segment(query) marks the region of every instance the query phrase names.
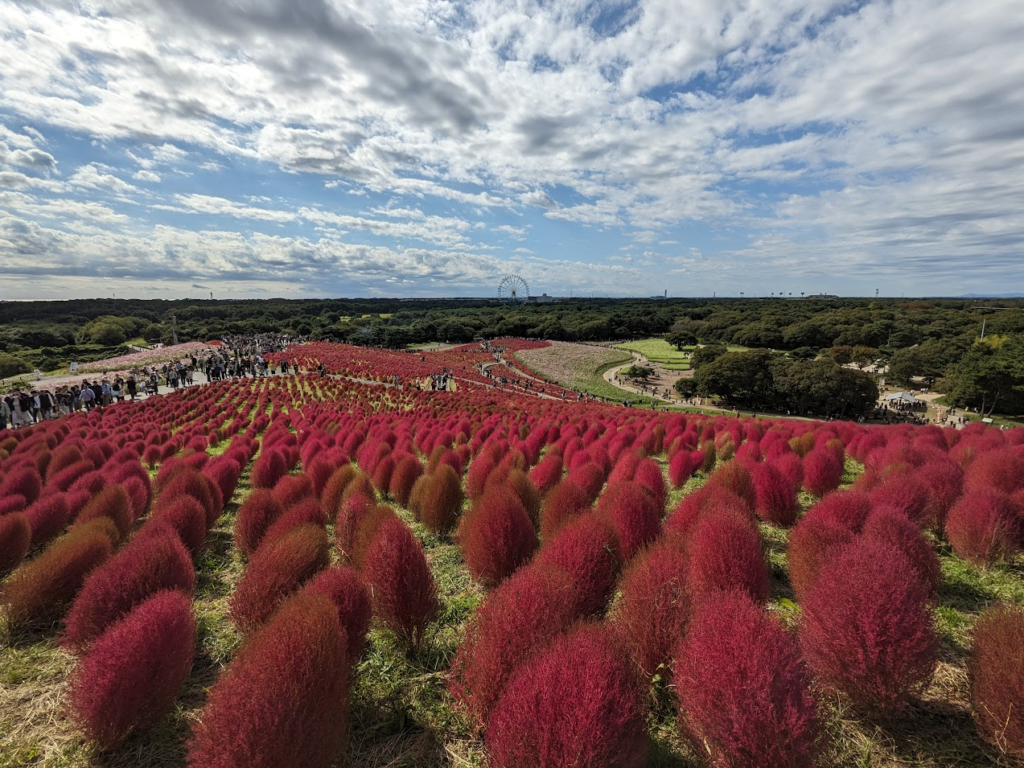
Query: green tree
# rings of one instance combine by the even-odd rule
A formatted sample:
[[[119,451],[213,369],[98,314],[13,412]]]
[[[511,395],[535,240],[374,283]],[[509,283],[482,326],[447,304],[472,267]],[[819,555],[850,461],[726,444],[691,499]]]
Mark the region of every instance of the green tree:
[[[678,350],[682,351],[686,348],[695,347],[698,343],[697,336],[692,332],[685,330],[671,332],[666,336],[666,340]]]
[[[745,352],[727,352],[711,362],[702,365],[695,373],[697,393],[704,396],[722,396],[729,404],[741,404],[749,407],[771,409],[777,406],[777,397],[772,370],[774,363],[772,354],[766,350],[753,350]]]
[[[1005,338],[990,337],[973,345],[957,364],[952,365],[941,385],[951,403],[958,406],[975,408],[984,416],[990,416],[998,407],[1003,414],[1018,415],[1024,412],[1024,336],[1016,335]]]
[[[691,355],[690,361],[691,367],[696,371],[706,364],[716,360],[728,352],[727,348],[723,345],[707,345],[696,348]]]
[[[124,328],[120,325],[115,323],[104,321],[97,321],[87,326],[88,341],[94,344],[106,346],[114,346],[122,344],[126,341],[127,337]]]
[[[688,399],[694,397],[697,393],[697,384],[694,378],[689,377],[687,378],[680,378],[674,383],[674,388],[681,398]]]
[[[824,358],[818,360],[792,363],[775,368],[775,382],[778,392],[788,408],[801,415],[811,412],[818,415],[833,414],[844,418],[866,413],[876,405],[878,397],[878,388],[874,378],[868,374],[840,366],[831,359]]]
[[[0,353],[0,378],[6,378],[32,372],[32,366],[22,358],[12,355],[4,353]]]
[[[853,347],[844,345],[830,347],[827,353],[830,358],[838,365],[846,365],[853,362]]]

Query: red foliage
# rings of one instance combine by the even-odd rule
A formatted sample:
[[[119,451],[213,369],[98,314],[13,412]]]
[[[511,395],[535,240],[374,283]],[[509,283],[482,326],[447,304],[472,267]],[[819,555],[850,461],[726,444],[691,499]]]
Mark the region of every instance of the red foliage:
[[[350,666],[357,661],[364,648],[372,617],[372,608],[369,588],[360,572],[349,566],[344,565],[326,569],[315,576],[303,587],[299,594],[311,593],[327,596],[337,609],[340,622],[345,631],[347,658]]]
[[[52,495],[41,497],[36,503],[26,509],[25,513],[30,525],[32,541],[32,546],[38,546],[49,542],[63,531],[70,521],[70,510],[65,496],[59,492]]]
[[[135,539],[87,576],[66,618],[63,646],[74,653],[82,653],[109,627],[126,616],[133,608],[161,590],[176,590],[191,596],[195,586],[195,572],[188,552],[176,537],[168,536]]]
[[[32,540],[32,531],[28,517],[23,512],[14,512],[0,516],[0,578],[19,565],[30,547]]]
[[[254,463],[250,475],[250,481],[253,488],[269,489],[274,487],[278,482],[288,471],[288,461],[282,452],[273,448],[263,450]]]
[[[758,463],[749,466],[755,497],[754,511],[761,519],[774,524],[786,527],[792,526],[796,521],[796,514],[799,508],[795,487],[785,475],[771,463]]]
[[[421,646],[427,625],[436,617],[439,605],[436,587],[421,545],[407,526],[398,517],[391,517],[382,523],[366,553],[363,570],[371,590],[374,615],[398,636],[407,647],[414,652]]]
[[[937,663],[937,642],[932,627],[928,588],[915,574],[913,564],[893,545],[870,538],[862,538],[847,546],[821,568],[817,579],[802,601],[803,614],[800,641],[804,656],[821,684],[845,693],[857,707],[887,715],[904,706],[910,695],[926,686]]]
[[[150,527],[165,523],[172,529],[192,556],[196,557],[203,549],[207,532],[205,511],[197,499],[187,496],[181,496],[172,502],[162,505],[160,509],[153,513],[140,532],[140,535]]]
[[[672,457],[669,463],[669,480],[675,489],[681,488],[700,467],[703,461],[703,454],[699,451],[678,450]]]
[[[257,489],[252,491],[239,508],[236,516],[234,528],[234,540],[237,547],[247,556],[255,552],[270,525],[284,513],[284,508],[269,489]]]
[[[3,584],[2,601],[6,607],[9,624],[16,627],[52,622],[63,616],[66,607],[74,598],[89,572],[109,557],[113,548],[110,540],[104,533],[84,527],[82,531],[69,534],[53,543],[39,555],[16,570]]]
[[[282,766],[302,766],[306,768],[329,768],[342,754],[347,733],[349,688],[347,644],[335,607],[326,596],[308,594],[290,598],[272,620],[248,639],[211,689],[189,745],[188,764],[192,768],[278,768]]]
[[[243,633],[251,632],[266,621],[284,598],[299,588],[306,581],[329,564],[329,547],[325,530],[315,525],[305,525],[294,529],[276,541],[269,542],[254,553],[230,601],[231,619]]]
[[[203,474],[211,479],[219,488],[222,500],[227,504],[234,495],[243,467],[225,454],[207,464],[202,470]]]
[[[347,463],[337,469],[328,480],[320,496],[322,507],[330,520],[337,516],[343,495],[348,486],[358,473],[358,469],[353,464]]]
[[[820,497],[838,488],[842,479],[844,471],[843,463],[839,460],[834,452],[825,447],[810,450],[803,458],[803,488],[812,495]]]
[[[829,517],[815,515],[808,513],[792,531],[789,538],[788,553],[789,580],[798,598],[802,599],[817,580],[819,572],[824,565],[832,560],[840,550],[854,541],[855,535],[845,526]]]
[[[436,535],[444,535],[454,528],[458,520],[464,499],[459,476],[451,466],[442,463],[425,481],[418,497],[418,517],[427,529]]]
[[[1010,556],[1016,550],[1019,541],[1021,520],[1011,498],[1005,494],[993,489],[975,489],[968,492],[953,506],[948,515],[945,530],[947,539],[957,555],[978,565],[987,565]]]
[[[1004,604],[987,609],[976,622],[969,666],[972,709],[979,734],[1006,756],[1024,759],[1024,608]]]
[[[98,517],[107,517],[113,521],[119,530],[122,539],[126,537],[131,528],[133,521],[131,509],[131,500],[123,486],[114,484],[106,486],[88,502],[76,517],[74,522],[76,526],[86,523]]]
[[[663,515],[668,493],[663,472],[660,466],[652,459],[646,458],[639,462],[631,479],[639,484],[650,493],[655,502],[659,518]]]
[[[582,626],[556,641],[520,668],[495,706],[487,725],[486,744],[493,768],[560,768],[565,765],[583,768],[640,768],[646,764],[648,745],[645,722],[646,707],[639,681],[616,637],[604,626],[591,624]]]
[[[649,678],[657,674],[667,677],[668,667],[673,651],[685,632],[692,613],[692,605],[687,583],[688,561],[682,547],[673,537],[658,542],[637,556],[623,575],[620,586],[620,596],[615,606],[613,620],[639,669]]]
[[[587,461],[575,467],[568,473],[567,479],[575,484],[583,490],[586,496],[588,506],[592,505],[600,494],[605,482],[605,473],[603,469],[592,461]]]
[[[398,461],[391,474],[388,489],[389,493],[401,507],[407,506],[410,494],[416,481],[423,473],[423,466],[415,456],[405,456]]]
[[[578,603],[577,612],[581,615],[590,615],[602,613],[612,595],[618,570],[619,552],[617,536],[607,521],[595,515],[583,515],[567,524],[554,539],[546,542],[531,567],[558,569],[568,574],[576,587]]]
[[[744,593],[734,591],[721,594],[698,608],[689,631],[676,650],[675,687],[679,697],[679,726],[698,754],[706,754],[710,765],[738,768],[760,768],[764,766],[811,768],[819,764],[823,734],[814,697],[809,688],[809,676],[792,637]]]
[[[39,473],[35,467],[31,466],[13,470],[0,481],[0,498],[12,496],[22,496],[28,505],[34,503],[38,498],[42,489],[42,482]]]
[[[765,602],[769,592],[769,577],[763,551],[763,543],[760,533],[748,517],[731,510],[712,510],[703,514],[694,527],[688,548],[689,564],[688,583],[694,597],[704,596],[719,590],[735,589],[744,591],[757,602]]]
[[[892,544],[905,555],[931,593],[935,594],[941,578],[941,566],[935,551],[918,526],[898,512],[883,507],[872,512],[863,528],[863,536]]]
[[[665,522],[665,529],[685,541],[689,541],[699,519],[705,514],[714,510],[726,509],[742,516],[750,516],[745,503],[734,493],[719,485],[706,485],[697,491],[683,498],[677,507],[668,517]]]
[[[618,537],[623,560],[628,561],[643,547],[655,540],[660,532],[660,511],[655,500],[644,487],[633,481],[623,481],[609,485],[600,499],[595,513],[608,520]]]
[[[546,496],[548,492],[558,484],[562,477],[563,471],[563,463],[561,455],[557,453],[548,453],[530,472],[530,477],[541,496]]]
[[[187,467],[175,474],[158,494],[154,507],[158,511],[162,505],[173,502],[181,496],[190,496],[200,502],[206,513],[206,521],[208,529],[212,528],[224,507],[224,501],[221,496],[219,487],[207,476],[194,469]]]
[[[327,521],[319,501],[310,496],[293,504],[268,527],[260,542],[260,546],[268,542],[276,540],[298,526],[306,524],[313,524],[325,529]]]
[[[824,520],[839,526],[853,533],[859,533],[872,510],[872,503],[871,498],[867,493],[852,490],[829,493],[817,502],[808,512],[806,517]]]
[[[913,474],[901,473],[886,478],[883,482],[870,491],[870,495],[873,507],[878,509],[885,508],[898,512],[923,528],[937,517],[932,508],[932,496],[927,486]]]
[[[566,630],[579,616],[575,611],[576,601],[572,584],[567,576],[552,569],[523,568],[490,593],[474,614],[451,668],[450,689],[455,698],[466,707],[475,724],[482,726],[515,671],[536,650],[545,646],[555,637]]]
[[[528,514],[532,524],[536,527],[539,523],[541,504],[541,496],[526,473],[519,469],[513,469],[507,473],[502,483],[516,495],[522,503]],[[491,481],[497,473],[491,475]]]
[[[287,509],[293,505],[303,500],[315,497],[315,490],[312,479],[308,475],[300,474],[298,475],[287,475],[281,478],[272,489],[273,494],[283,508]]]
[[[577,516],[588,510],[591,503],[586,492],[572,481],[566,478],[553,487],[544,499],[541,510],[540,519],[541,539],[546,542],[551,541],[557,534],[559,530]]]
[[[740,460],[730,460],[714,471],[708,479],[707,486],[718,486],[730,491],[742,499],[750,511],[754,510],[756,503],[755,487],[749,469]]]
[[[367,553],[379,529],[387,521],[398,517],[390,506],[371,504],[363,507],[364,512],[360,515],[350,516],[343,526],[344,542],[348,546],[342,550],[356,568],[362,568]],[[350,527],[353,522],[358,524],[353,531]],[[339,538],[338,543],[340,547],[343,539]],[[336,525],[336,536],[338,536],[338,530]],[[347,504],[342,508],[348,508]]]
[[[460,523],[458,534],[460,548],[467,567],[475,580],[488,587],[498,584],[532,556],[538,545],[537,537],[525,507],[511,488],[501,485],[491,485],[483,496],[477,499]]]
[[[11,513],[20,512],[26,509],[28,503],[24,496],[18,495],[13,495],[0,498],[0,517]]]
[[[996,490],[1010,494],[1024,487],[1024,454],[1009,448],[1003,448],[982,453],[975,458],[966,469],[964,480],[965,487],[969,490]]]
[[[178,691],[190,672],[195,648],[195,623],[188,596],[176,591],[163,591],[152,596],[107,630],[72,672],[68,682],[68,704],[71,716],[88,738],[102,749],[110,749],[120,744],[130,732],[151,727],[171,708]]]

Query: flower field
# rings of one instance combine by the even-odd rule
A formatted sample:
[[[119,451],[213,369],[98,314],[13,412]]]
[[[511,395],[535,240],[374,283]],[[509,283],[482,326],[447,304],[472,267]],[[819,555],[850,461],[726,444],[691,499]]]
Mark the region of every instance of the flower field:
[[[629,353],[610,347],[553,341],[546,347],[515,352],[516,357],[532,370],[549,379],[560,383],[572,389],[584,391],[607,400],[618,402],[629,400],[634,403],[650,403],[652,399],[622,390],[606,381],[602,375],[608,368],[627,362],[631,359]]]
[[[214,348],[210,345],[200,342],[187,342],[181,344],[157,348],[80,365],[77,372],[84,374],[89,373],[122,372],[145,367],[184,360],[193,355],[197,355]]]
[[[318,343],[282,353],[310,369],[322,361],[336,376],[299,375],[220,382],[0,434],[0,605],[4,614],[0,658],[0,766],[544,766],[1002,766],[1024,757],[1024,430],[859,425],[656,413],[493,388],[474,366],[494,358],[471,347],[421,355]],[[410,380],[449,368],[463,385],[455,393],[378,384]],[[514,352],[531,369],[543,353],[564,360],[566,378],[592,364],[553,346]]]

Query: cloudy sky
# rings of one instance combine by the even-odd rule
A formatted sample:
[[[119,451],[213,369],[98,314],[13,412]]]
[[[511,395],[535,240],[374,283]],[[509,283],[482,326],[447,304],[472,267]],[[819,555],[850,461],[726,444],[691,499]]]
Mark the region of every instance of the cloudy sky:
[[[524,275],[533,293],[682,296],[828,292],[848,295],[949,295],[1019,291],[1024,283],[1024,7],[1020,0],[598,0],[0,0],[0,298],[243,296],[492,296],[505,273]]]

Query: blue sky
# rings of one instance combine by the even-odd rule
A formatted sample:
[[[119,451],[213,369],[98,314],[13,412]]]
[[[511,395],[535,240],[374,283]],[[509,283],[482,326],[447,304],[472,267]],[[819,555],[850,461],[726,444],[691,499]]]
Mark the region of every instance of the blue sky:
[[[378,0],[0,0],[0,298],[318,296],[493,296],[504,273],[523,274],[534,293],[618,296],[800,293],[949,295],[1019,291],[1024,278],[1024,5],[1016,0],[861,2],[822,0],[649,0],[643,2]]]

